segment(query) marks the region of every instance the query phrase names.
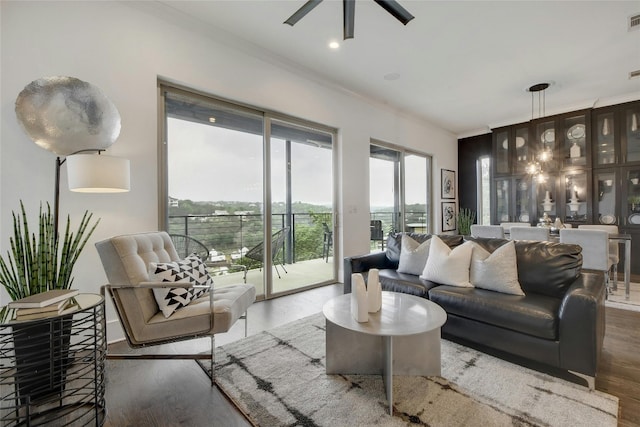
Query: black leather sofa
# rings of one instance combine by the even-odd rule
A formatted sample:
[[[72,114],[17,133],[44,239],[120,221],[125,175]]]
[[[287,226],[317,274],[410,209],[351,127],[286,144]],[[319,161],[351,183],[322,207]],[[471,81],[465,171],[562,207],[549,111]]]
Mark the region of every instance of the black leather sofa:
[[[361,273],[366,277],[371,268],[378,268],[382,290],[408,293],[430,299],[446,310],[448,318],[442,329],[443,335],[461,339],[573,373],[587,380],[588,386],[593,389],[597,366],[605,333],[605,312],[604,303],[606,291],[603,273],[581,271],[582,259],[580,246],[548,242],[515,241],[518,272],[518,279],[526,296],[511,295],[477,288],[466,288],[443,285],[422,279],[417,276],[397,272],[401,246],[401,233],[389,234],[386,251],[344,259],[344,293],[351,293],[351,273]],[[473,238],[475,242],[491,252],[509,240],[491,239]],[[441,235],[441,239],[451,248],[463,243],[463,237]],[[415,241],[422,242],[432,237],[432,235],[408,233]]]

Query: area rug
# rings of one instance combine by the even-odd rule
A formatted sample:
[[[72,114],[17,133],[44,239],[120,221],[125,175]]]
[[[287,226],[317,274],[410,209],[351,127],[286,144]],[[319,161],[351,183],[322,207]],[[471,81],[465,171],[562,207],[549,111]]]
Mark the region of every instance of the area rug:
[[[469,426],[599,426],[617,426],[618,401],[616,397],[515,365],[446,340],[442,340],[442,377],[420,377],[394,376],[394,415],[388,415],[384,387],[381,376],[361,375],[326,375],[325,370],[325,321],[322,313],[314,315],[218,348],[216,352],[216,382],[220,388],[256,426],[266,427],[287,426],[405,426],[412,425],[436,427]]]

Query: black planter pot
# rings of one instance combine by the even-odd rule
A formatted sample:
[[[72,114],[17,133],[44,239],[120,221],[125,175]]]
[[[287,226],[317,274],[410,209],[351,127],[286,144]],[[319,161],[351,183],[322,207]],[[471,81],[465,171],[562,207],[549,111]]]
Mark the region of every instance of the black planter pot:
[[[13,336],[16,365],[16,386],[21,404],[36,404],[53,395],[58,395],[64,391],[66,376],[70,361],[69,354],[70,339],[72,324],[72,316],[63,316],[50,319],[37,320],[13,325]]]

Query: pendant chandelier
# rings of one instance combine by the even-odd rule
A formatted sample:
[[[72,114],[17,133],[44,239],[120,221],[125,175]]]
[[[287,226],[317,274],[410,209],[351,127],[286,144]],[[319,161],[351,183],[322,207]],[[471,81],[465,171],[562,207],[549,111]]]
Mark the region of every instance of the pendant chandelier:
[[[526,172],[534,177],[538,183],[542,183],[546,181],[547,177],[542,166],[553,159],[553,150],[549,145],[549,141],[543,139],[542,144],[543,142],[542,150],[535,156],[534,160],[527,165]],[[527,89],[531,94],[531,102],[532,120],[534,120],[534,114],[535,96],[537,93],[538,107],[538,118],[541,118],[545,116],[545,102],[546,98],[545,90],[549,88],[550,84],[546,82],[533,85]]]

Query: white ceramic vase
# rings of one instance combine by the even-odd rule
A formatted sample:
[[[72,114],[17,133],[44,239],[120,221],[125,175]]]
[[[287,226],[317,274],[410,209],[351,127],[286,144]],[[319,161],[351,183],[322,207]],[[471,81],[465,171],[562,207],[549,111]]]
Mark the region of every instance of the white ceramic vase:
[[[367,287],[368,313],[373,313],[379,311],[381,308],[382,293],[381,286],[379,280],[379,269],[371,269],[368,274]]]
[[[364,279],[361,273],[354,273],[352,276],[351,309],[351,314],[356,321],[361,323],[368,321],[368,304],[367,293]]]

